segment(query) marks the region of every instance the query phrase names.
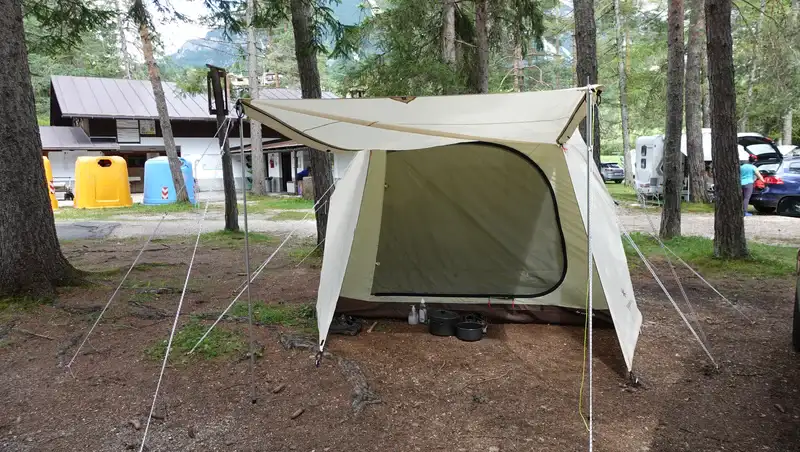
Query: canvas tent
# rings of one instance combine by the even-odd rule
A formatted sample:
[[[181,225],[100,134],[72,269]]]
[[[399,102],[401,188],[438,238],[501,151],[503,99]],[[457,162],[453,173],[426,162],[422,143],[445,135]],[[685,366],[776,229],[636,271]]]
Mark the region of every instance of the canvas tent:
[[[594,308],[610,313],[626,364],[630,370],[642,320],[636,304],[613,203],[595,166],[587,164],[587,149],[575,128],[586,114],[586,88],[522,93],[456,96],[283,101],[263,100],[243,101],[246,115],[298,142],[323,151],[357,153],[331,198],[325,248],[317,305],[320,347],[324,345],[338,302],[345,300],[382,304],[417,303],[423,296],[429,304],[487,306],[559,307],[574,310],[585,309],[587,285],[587,211],[591,209],[594,264]],[[591,205],[587,207],[587,167],[591,168]]]

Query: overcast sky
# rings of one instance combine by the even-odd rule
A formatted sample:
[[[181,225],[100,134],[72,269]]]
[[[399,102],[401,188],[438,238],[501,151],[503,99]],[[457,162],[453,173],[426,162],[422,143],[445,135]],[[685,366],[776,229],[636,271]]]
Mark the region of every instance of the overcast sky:
[[[209,30],[206,26],[199,24],[197,20],[206,11],[201,0],[171,0],[171,3],[175,10],[185,14],[196,21],[192,23],[163,22],[160,18],[156,18],[157,31],[160,33],[164,47],[165,53],[169,55],[175,52],[187,41],[191,39],[200,38],[204,37]]]

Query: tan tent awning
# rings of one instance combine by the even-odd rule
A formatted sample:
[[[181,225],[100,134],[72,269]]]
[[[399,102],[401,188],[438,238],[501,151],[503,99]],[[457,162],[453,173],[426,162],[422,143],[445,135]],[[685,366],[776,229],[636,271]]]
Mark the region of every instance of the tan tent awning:
[[[306,145],[319,149],[346,151],[369,149],[407,150],[428,148],[468,141],[486,141],[509,145],[525,143],[563,144],[568,141],[580,116],[576,114],[584,106],[586,87],[552,91],[435,97],[406,97],[384,98],[281,100],[243,100],[245,111],[248,116]]]

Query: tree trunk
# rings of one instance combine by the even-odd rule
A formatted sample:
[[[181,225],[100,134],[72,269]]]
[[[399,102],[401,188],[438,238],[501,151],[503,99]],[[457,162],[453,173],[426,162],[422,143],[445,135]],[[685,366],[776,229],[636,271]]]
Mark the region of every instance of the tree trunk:
[[[703,43],[703,36],[705,32],[703,5],[704,0],[692,0],[690,7],[690,26],[685,79],[685,109],[687,148],[687,159],[689,171],[689,195],[692,202],[708,203],[708,198],[705,181],[705,168],[702,138],[702,78],[701,63]]]
[[[670,0],[668,10],[668,57],[666,107],[666,120],[664,154],[664,201],[660,229],[660,236],[665,239],[681,236],[681,195],[684,179],[684,174],[682,166],[682,154],[680,150],[683,118],[683,103],[684,58],[684,11],[683,0]]]
[[[121,56],[126,79],[132,79],[132,71],[133,65],[131,57],[127,49],[127,41],[125,33],[124,20],[124,15],[123,13],[126,9],[124,4],[126,0],[117,0],[117,9],[119,10],[119,14],[117,18],[117,29],[119,36]]]
[[[741,118],[740,123],[740,132],[748,132],[750,127],[749,122],[749,110],[750,110],[759,62],[759,48],[754,48],[751,54],[749,72],[748,76],[746,96]],[[760,31],[762,30],[766,7],[766,0],[761,0],[758,20],[753,35],[760,38]],[[756,45],[758,45],[759,40],[755,40]]]
[[[188,202],[189,200],[181,170],[181,163],[178,157],[167,106],[159,69],[155,61],[153,47],[151,37],[146,23],[138,24],[144,58],[147,66],[150,80],[157,109],[166,152],[175,189],[177,202]],[[142,4],[141,8],[145,8]]]
[[[784,115],[783,120],[782,140],[782,144],[787,145],[791,145],[793,138],[793,109],[790,107]]]
[[[316,51],[312,44],[314,36],[311,26],[313,9],[310,0],[291,0],[290,5],[293,30],[295,42],[295,51],[300,79],[302,96],[304,99],[315,98],[321,98],[320,76],[318,71]],[[316,217],[317,233],[317,242],[320,248],[324,248],[328,216],[329,202],[332,192],[332,173],[330,157],[327,153],[317,150],[310,150],[311,172],[314,188],[314,198],[317,205]]]
[[[266,167],[262,144],[261,124],[251,119],[250,124],[252,185],[251,189],[254,194],[263,195],[267,194],[266,183]],[[255,0],[248,0],[247,5],[248,51],[248,72],[250,95],[251,99],[257,99],[259,95],[259,90],[256,46],[255,44],[256,38],[255,28],[253,24],[255,13]]]
[[[598,80],[598,73],[596,31],[593,0],[573,0],[575,23],[575,40],[576,56],[575,60],[577,79],[577,86],[584,86],[588,83],[596,84]],[[594,115],[593,139],[594,147],[593,157],[599,171],[600,165],[600,138],[599,107],[595,106]],[[582,120],[580,128],[584,141],[588,141],[586,135],[587,131],[586,120]]]
[[[713,174],[715,185],[714,251],[717,257],[728,258],[739,258],[747,256],[747,249],[743,217],[736,126],[736,93],[734,81],[733,45],[731,23],[732,0],[706,0],[705,7],[708,64],[710,84]]]
[[[513,88],[515,92],[521,92],[521,88],[524,82],[523,78],[521,65],[522,61],[522,47],[520,41],[520,37],[516,39],[517,42],[514,47],[513,64]]]
[[[70,283],[78,274],[62,254],[57,237],[42,160],[42,146],[37,122],[25,40],[21,2],[14,0],[0,0],[0,59],[4,64],[0,65],[0,96],[7,107],[0,110],[0,298],[20,296],[39,297],[53,297],[56,286]]]
[[[627,47],[622,32],[623,27],[622,23],[620,5],[620,0],[614,0],[615,20],[615,28],[617,47],[618,70],[620,97],[620,106],[621,122],[623,145],[623,158],[626,184],[632,186],[634,182],[634,178],[632,166],[630,159],[630,149],[629,120],[626,82],[627,84],[626,57],[626,51]]]
[[[212,88],[216,110],[217,128],[221,130],[218,134],[219,145],[224,150],[221,157],[223,176],[223,184],[225,203],[225,230],[232,231],[239,231],[238,218],[237,195],[235,187],[231,153],[228,139],[225,138],[229,135],[222,125],[226,120],[225,103],[221,80],[225,75],[220,73],[220,69],[213,67],[209,67],[212,80]],[[242,180],[241,184],[246,184],[246,180]],[[227,127],[230,128],[229,122]]]
[[[488,25],[488,0],[476,0],[476,10],[475,29],[476,35],[477,57],[476,71],[477,73],[477,91],[480,93],[489,93],[489,70],[488,66],[489,58]]]
[[[451,66],[455,66],[456,60],[455,31],[455,0],[443,0],[442,4],[443,10],[442,50],[442,55],[443,61]]]

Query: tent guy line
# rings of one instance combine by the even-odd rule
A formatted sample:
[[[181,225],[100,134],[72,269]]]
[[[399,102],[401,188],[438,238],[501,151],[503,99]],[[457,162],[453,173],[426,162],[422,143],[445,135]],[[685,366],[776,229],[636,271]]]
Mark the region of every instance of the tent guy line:
[[[684,287],[677,273],[669,255],[664,248],[663,242],[659,239],[660,246],[667,260],[668,265],[681,293],[684,300],[688,306],[691,315],[695,322],[700,335],[705,342],[710,343],[700,322],[697,314],[685,291]],[[651,228],[651,234],[656,235],[656,230],[655,226],[645,208],[645,215]]]
[[[623,234],[652,275],[657,283],[669,300],[702,348],[711,361],[715,368],[719,368],[718,364],[705,344],[700,338],[695,330],[689,321],[679,307],[656,273],[652,265],[642,252],[631,236],[621,223],[620,226],[623,230]]]
[[[165,351],[164,357],[148,417],[140,446],[139,452],[143,452],[145,445],[149,429],[155,409],[157,399],[160,389],[173,340],[180,316],[181,311],[196,254],[202,231],[204,221],[208,210],[209,203],[207,200],[203,214],[198,226],[198,230],[196,240],[188,268],[183,288],[181,294]]]
[[[187,354],[191,355],[196,349],[205,339],[233,306],[239,300],[245,289],[242,289],[226,308],[219,316]],[[301,227],[298,226],[290,231],[288,235],[266,260],[261,264],[252,277],[247,280],[246,284],[252,283],[266,267],[275,256],[290,239],[297,230]],[[301,220],[301,222],[307,218],[310,214],[327,205],[326,195],[337,185],[338,181],[335,181],[319,198],[312,207],[312,210],[305,215]],[[345,175],[353,161],[352,159],[345,169]],[[319,201],[323,201],[321,205]]]
[[[721,298],[732,308],[737,311],[740,315],[752,324],[757,323],[748,317],[741,309],[741,308],[727,298],[692,267],[687,263],[662,241],[658,235],[654,224],[647,209],[647,197],[642,193],[637,193],[637,196],[641,201],[645,208],[642,209],[651,227],[650,235],[659,243],[660,247],[672,255]],[[684,297],[686,296],[684,291]]]
[[[731,301],[721,293],[710,283],[692,267],[687,263],[671,249],[663,243],[657,235],[650,234],[660,242],[665,249],[704,283],[721,298],[725,301],[744,318],[752,324],[756,324],[756,321],[751,319],[743,312],[739,306]]]
[[[71,366],[82,349],[88,340],[89,337],[101,320],[104,314],[139,260],[147,247],[151,242],[156,232],[159,228],[167,214],[165,213],[156,225],[138,253],[131,265],[101,311],[94,323],[85,336],[83,340],[66,366],[67,369],[71,371]]]

